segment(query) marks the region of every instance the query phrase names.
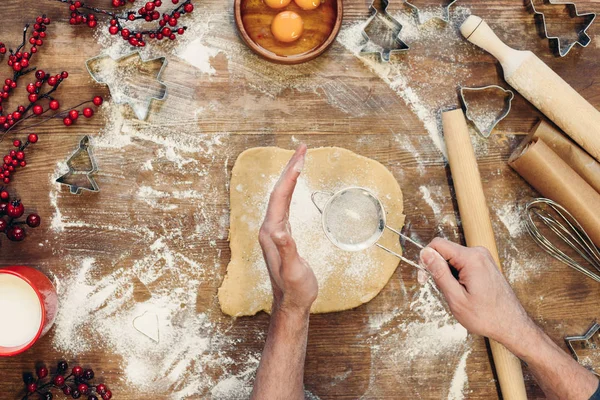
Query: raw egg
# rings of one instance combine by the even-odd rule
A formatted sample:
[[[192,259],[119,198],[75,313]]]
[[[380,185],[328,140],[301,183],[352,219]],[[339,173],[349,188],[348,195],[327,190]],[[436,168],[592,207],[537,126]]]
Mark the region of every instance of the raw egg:
[[[265,4],[269,7],[274,9],[278,9],[286,7],[291,1],[292,0],[264,0]]]
[[[313,10],[317,8],[321,3],[321,1],[319,0],[294,0],[297,5],[304,10]]]
[[[297,13],[290,11],[283,11],[276,15],[273,20],[271,26],[271,30],[274,37],[278,40],[285,43],[290,43],[295,41],[302,35],[303,29],[303,20]]]

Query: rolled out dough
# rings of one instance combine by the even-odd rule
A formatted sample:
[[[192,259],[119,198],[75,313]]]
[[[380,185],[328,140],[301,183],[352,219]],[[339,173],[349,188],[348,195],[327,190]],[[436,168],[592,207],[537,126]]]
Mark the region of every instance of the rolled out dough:
[[[315,272],[319,285],[319,294],[310,312],[319,313],[339,311],[353,308],[369,301],[381,291],[391,277],[399,262],[398,258],[375,246],[360,252],[348,252],[340,250],[329,242],[322,230],[321,215],[311,201],[311,193],[318,190],[332,192],[351,186],[361,186],[369,189],[376,194],[385,207],[388,225],[400,230],[404,223],[402,191],[393,175],[380,163],[341,148],[330,147],[309,150],[303,172],[298,181],[290,209],[290,222],[300,255],[307,260]],[[293,152],[274,147],[248,149],[239,156],[233,168],[230,186],[230,236],[231,260],[227,268],[227,274],[218,292],[218,296],[222,311],[233,316],[253,315],[262,310],[270,312],[272,300],[271,286],[267,270],[258,241],[258,233],[267,208],[269,196],[283,169]],[[401,254],[401,247],[397,236],[387,230],[379,242]]]

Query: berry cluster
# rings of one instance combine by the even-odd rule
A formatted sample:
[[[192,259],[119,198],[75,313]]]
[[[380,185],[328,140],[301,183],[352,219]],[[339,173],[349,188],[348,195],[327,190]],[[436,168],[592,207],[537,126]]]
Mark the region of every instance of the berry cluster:
[[[36,394],[42,399],[47,400],[53,400],[53,395],[50,389],[55,388],[59,388],[66,395],[76,399],[86,396],[88,400],[110,400],[112,397],[112,393],[105,384],[99,384],[95,385],[90,382],[94,377],[94,371],[91,369],[84,369],[80,366],[76,366],[72,368],[71,373],[67,375],[68,365],[64,360],[57,363],[57,369],[55,374],[51,379],[49,376],[49,371],[44,365],[36,369],[37,380],[31,373],[25,373],[23,376],[26,394],[22,399],[25,400]]]
[[[0,42],[0,55],[2,55],[6,53],[6,47],[4,43]]]
[[[0,173],[0,179],[2,179],[4,184],[10,183],[12,174],[14,174],[19,167],[25,167],[26,163],[24,150],[31,144],[37,143],[38,139],[38,135],[33,133],[28,135],[27,141],[23,143],[19,140],[13,141],[13,146],[17,149],[14,149],[4,156],[3,161],[4,163],[1,168]]]
[[[12,241],[22,241],[25,237],[25,230],[20,225],[27,224],[30,228],[35,228],[39,226],[41,222],[41,218],[38,214],[32,213],[28,215],[25,221],[19,221],[18,218],[22,217],[24,213],[24,207],[20,200],[16,200],[10,201],[10,194],[5,190],[0,190],[0,232],[5,233],[8,239]],[[7,221],[1,217],[3,215],[7,215],[10,219]]]
[[[24,70],[23,74],[30,71],[26,70],[29,66],[31,56],[37,52],[39,46],[42,46],[43,41],[46,37],[46,33],[47,25],[50,24],[50,19],[44,15],[42,16],[37,16],[29,42],[31,45],[29,52],[23,52],[21,51],[25,45],[29,25],[25,25],[23,33],[23,43],[17,48],[15,52],[11,51],[8,61],[8,64],[17,74]]]
[[[146,46],[146,37],[159,40],[166,38],[173,40],[179,35],[184,35],[187,26],[178,26],[178,20],[182,15],[193,12],[194,8],[191,0],[185,0],[180,4],[180,0],[171,0],[172,4],[179,5],[170,12],[161,14],[158,10],[163,4],[163,0],[151,0],[136,11],[131,11],[121,14],[89,6],[78,0],[56,0],[69,5],[71,25],[87,24],[91,28],[95,28],[98,22],[96,14],[101,14],[110,17],[108,32],[113,35],[118,34],[132,46],[141,47]],[[145,30],[137,30],[123,26],[127,23],[142,19],[148,22],[158,21],[158,25],[155,29]],[[126,4],[126,0],[112,0],[113,7],[119,7]],[[127,0],[131,2],[135,0]]]

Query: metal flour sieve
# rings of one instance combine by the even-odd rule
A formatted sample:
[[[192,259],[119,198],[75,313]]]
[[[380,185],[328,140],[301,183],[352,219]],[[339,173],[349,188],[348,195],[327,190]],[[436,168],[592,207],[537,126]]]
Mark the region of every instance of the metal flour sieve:
[[[423,267],[378,243],[386,228],[399,236],[404,238],[422,250],[423,246],[386,224],[386,214],[382,203],[371,191],[360,187],[349,187],[334,193],[319,191],[312,193],[311,198],[314,204],[321,214],[323,230],[328,239],[337,247],[343,250],[355,252],[365,250],[374,245],[397,257],[408,264],[418,269],[426,271]],[[324,205],[320,206],[319,197],[326,198]]]

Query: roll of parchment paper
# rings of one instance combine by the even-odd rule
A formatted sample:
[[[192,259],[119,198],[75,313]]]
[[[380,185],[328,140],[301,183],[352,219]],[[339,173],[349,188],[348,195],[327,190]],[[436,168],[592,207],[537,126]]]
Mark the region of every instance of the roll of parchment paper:
[[[543,141],[536,138],[524,147],[520,147],[509,157],[509,165],[514,169],[531,185],[544,196],[555,201],[567,209],[579,222],[596,245],[600,247],[600,195]]]
[[[542,119],[538,123],[526,137],[523,141],[520,146],[523,147],[534,139],[541,139],[549,147],[589,184],[600,194],[600,164],[592,157],[567,137],[560,131],[548,122]]]

